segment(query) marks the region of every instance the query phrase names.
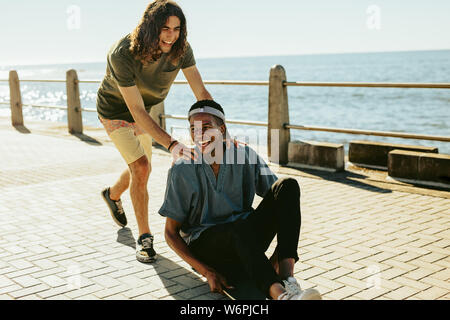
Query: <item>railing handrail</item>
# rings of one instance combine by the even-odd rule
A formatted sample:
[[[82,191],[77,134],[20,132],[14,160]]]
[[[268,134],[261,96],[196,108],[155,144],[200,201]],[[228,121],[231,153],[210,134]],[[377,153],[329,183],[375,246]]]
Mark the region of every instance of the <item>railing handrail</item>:
[[[446,89],[450,89],[450,83],[425,83],[383,82],[321,82],[299,81],[291,82],[293,81],[286,81],[282,84],[285,86],[302,86],[325,87],[357,87],[380,88],[413,88]],[[267,86],[269,85],[269,81],[246,80],[203,80],[204,84],[215,85],[244,85]],[[63,79],[21,79],[20,82],[47,82],[64,83],[67,81]],[[91,80],[77,80],[77,83],[100,83],[103,81],[93,79]],[[188,84],[187,80],[175,80],[172,84]],[[8,82],[8,79],[0,79],[0,82]]]
[[[256,126],[262,126],[267,127],[269,123],[265,122],[257,121],[253,121],[237,119],[226,119],[225,121],[226,123],[235,124],[249,125]],[[187,116],[179,115],[162,114],[161,113],[160,118],[165,119],[187,120],[188,118]]]
[[[41,105],[29,104],[23,103],[22,106],[32,107],[37,108],[44,108],[53,109],[66,110],[68,109],[67,106],[61,106],[45,105]],[[93,108],[86,108],[82,107],[81,109],[82,111],[91,112],[97,112],[97,110]],[[0,105],[10,105],[10,102],[8,101],[4,101],[6,102],[0,102]]]
[[[203,82],[204,84],[221,85],[253,85],[266,86],[270,85],[268,81],[248,81],[244,80],[240,81],[234,80],[204,80]],[[63,79],[21,79],[20,82],[47,82],[64,83],[67,81]],[[101,83],[103,80],[77,80],[76,83]],[[172,84],[188,84],[187,80],[175,80]],[[8,79],[0,79],[1,82],[8,82]]]
[[[293,82],[287,81],[284,73],[283,79],[278,79],[280,88],[291,86],[339,87],[357,87],[380,88],[415,88],[450,89],[450,83],[404,83],[382,82],[315,82],[299,81]],[[450,142],[450,137],[446,136],[438,136],[399,132],[366,130],[342,128],[337,128],[291,124],[287,118],[285,122],[278,122],[279,129],[289,130],[289,129],[321,131],[350,134],[357,134],[379,136],[403,138],[408,139],[429,140],[446,142]],[[80,111],[96,112],[95,108],[83,108],[79,102],[78,83],[101,83],[101,80],[79,80],[74,70],[68,72],[73,72],[72,76],[66,79],[29,79],[15,80],[18,86],[20,82],[49,82],[70,84],[75,90],[70,97],[77,96],[73,100],[70,108],[82,123]],[[272,85],[270,81],[234,80],[204,80],[204,84],[217,85],[245,85],[268,86]],[[226,123],[233,124],[270,127],[268,122],[255,121],[236,119],[227,119]],[[60,106],[25,104],[16,101],[14,104],[39,108],[44,108],[64,110],[70,110],[65,106]],[[182,115],[171,115],[162,113],[158,115],[161,123],[164,119],[174,119],[187,120],[187,117]],[[172,84],[188,84],[187,80],[175,80]],[[8,79],[0,79],[1,83],[11,81]],[[14,103],[5,101],[0,103],[3,104]],[[20,91],[20,86],[15,89]]]
[[[446,142],[450,142],[450,137],[418,134],[410,133],[386,131],[363,130],[359,129],[338,128],[314,126],[308,126],[293,124],[285,124],[284,128],[289,129],[331,132],[349,134],[357,134],[400,138],[411,139],[426,140]],[[260,121],[253,121],[237,119],[227,119],[225,123],[233,124],[257,126],[268,127],[268,123]],[[39,108],[46,108],[63,110],[67,110],[66,106],[35,105],[31,104],[23,104],[23,106],[27,106]],[[168,119],[187,120],[188,116],[179,115],[161,114],[160,119]],[[82,111],[91,112],[96,112],[97,110],[93,108],[82,108]],[[0,102],[0,104],[9,104],[9,102]]]
[[[445,89],[450,89],[450,83],[403,83],[381,82],[306,82],[298,81],[296,82],[285,82],[284,85],[287,86],[307,86],[330,87],[359,87],[382,88],[422,88]]]
[[[430,140],[435,141],[450,142],[450,137],[444,136],[424,135],[409,133],[398,132],[384,131],[362,130],[356,129],[336,128],[315,126],[307,126],[292,124],[286,124],[283,126],[287,129],[309,130],[314,131],[322,131],[340,133],[369,135],[402,138],[409,139]],[[261,126],[268,127],[268,122],[250,121],[235,119],[226,119],[225,123]],[[180,115],[160,114],[160,118],[170,119],[187,120],[188,117]]]
[[[307,130],[314,131],[319,131],[340,133],[353,134],[371,135],[376,136],[393,137],[409,139],[426,140],[439,141],[446,142],[450,142],[450,136],[443,136],[425,135],[419,134],[398,132],[386,131],[362,130],[358,129],[336,128],[327,127],[311,126],[307,126],[291,124],[286,124],[283,126],[287,129]]]
[[[264,86],[268,86],[270,82],[266,81],[246,80],[203,80],[204,85],[205,84],[218,85],[247,85]],[[176,80],[172,83],[175,84],[187,84],[189,83],[185,80]]]

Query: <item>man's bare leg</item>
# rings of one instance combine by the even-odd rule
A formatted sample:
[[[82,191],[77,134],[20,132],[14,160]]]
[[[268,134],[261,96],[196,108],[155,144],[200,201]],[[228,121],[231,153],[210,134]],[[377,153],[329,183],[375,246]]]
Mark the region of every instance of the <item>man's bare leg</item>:
[[[150,230],[148,220],[148,202],[149,198],[147,188],[148,179],[151,171],[151,164],[147,161],[147,157],[143,156],[134,162],[129,165],[131,173],[131,182],[129,185],[131,198],[136,217],[137,222],[139,231],[139,235],[146,233],[150,233]]]
[[[294,266],[295,264],[295,259],[291,258],[287,258],[282,260],[283,261],[278,261],[278,248],[276,248],[270,259],[270,261],[272,265],[277,273],[282,279],[286,279],[289,277],[293,277]]]
[[[273,253],[269,260],[271,263],[276,273],[279,274],[279,270],[278,255],[278,246]]]
[[[124,192],[129,188],[130,182],[130,170],[128,167],[121,175],[120,177],[115,184],[111,187],[110,188],[110,199],[116,201],[118,201],[123,193]]]
[[[295,259],[291,258],[286,258],[288,259],[283,259],[283,260],[279,262],[279,271],[278,273],[282,279],[286,279],[289,277],[293,277],[293,273],[295,261]]]

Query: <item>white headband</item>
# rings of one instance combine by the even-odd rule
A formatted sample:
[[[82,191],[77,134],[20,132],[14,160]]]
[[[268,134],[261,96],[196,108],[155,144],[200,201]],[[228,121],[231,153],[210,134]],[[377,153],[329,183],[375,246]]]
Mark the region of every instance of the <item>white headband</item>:
[[[225,121],[225,118],[224,113],[214,108],[207,106],[199,108],[193,110],[189,112],[188,117],[190,117],[195,114],[200,113],[207,113],[216,116],[224,121]]]

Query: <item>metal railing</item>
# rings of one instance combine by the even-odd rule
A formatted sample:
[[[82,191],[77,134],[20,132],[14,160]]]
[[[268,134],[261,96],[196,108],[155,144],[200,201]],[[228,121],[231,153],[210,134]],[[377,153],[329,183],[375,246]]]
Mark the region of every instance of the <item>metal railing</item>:
[[[22,106],[27,107],[37,108],[50,109],[62,110],[67,111],[67,106],[62,106],[44,105],[26,104],[22,104]],[[82,107],[81,110],[87,112],[97,112],[97,110],[93,108],[86,108]],[[0,104],[5,105],[10,105],[10,104],[9,100],[8,102],[0,102]]]
[[[225,123],[234,124],[246,125],[255,126],[260,126],[267,127],[268,123],[267,122],[253,121],[244,120],[232,119],[226,119]],[[188,118],[187,116],[177,115],[159,114],[160,119],[170,119],[187,120]]]
[[[363,130],[355,129],[333,128],[322,127],[312,126],[306,126],[285,124],[284,127],[287,129],[293,129],[315,131],[331,132],[340,133],[362,135],[367,135],[388,137],[392,137],[409,139],[424,140],[440,141],[445,142],[450,142],[450,137],[442,136],[426,135],[406,133],[393,132],[381,131]]]
[[[358,82],[288,82],[284,82],[284,86],[303,86],[326,87],[355,87],[378,88],[417,88],[440,89],[450,89],[450,83],[388,83],[376,82],[372,83]]]
[[[269,81],[245,81],[223,80],[204,80],[205,84],[210,85],[269,86],[269,111],[268,122],[254,121],[235,119],[226,119],[227,123],[233,124],[268,127],[268,130],[276,129],[289,132],[289,129],[318,131],[362,135],[393,137],[407,139],[429,140],[445,142],[450,142],[450,136],[444,136],[428,135],[400,132],[365,130],[346,128],[335,128],[294,124],[289,123],[289,108],[287,102],[287,87],[354,87],[377,88],[404,88],[437,89],[450,89],[450,83],[417,83],[363,82],[306,82],[302,81],[292,82],[286,80],[286,76],[283,66],[274,66],[271,70]],[[21,102],[19,79],[15,71],[10,71],[10,79],[0,79],[0,83],[9,81],[11,96],[12,123],[17,124],[23,123],[21,107],[25,106],[63,110],[68,110],[69,132],[82,133],[82,126],[81,111],[96,112],[95,108],[85,108],[81,107],[78,84],[83,83],[99,84],[102,80],[79,80],[75,70],[68,70],[66,79],[26,79],[20,81],[24,82],[66,83],[67,88],[68,106],[56,106],[25,104]],[[163,104],[162,108],[155,113],[156,119],[160,125],[165,128],[165,119],[171,119],[187,120],[187,116],[165,114]],[[279,152],[286,154],[279,159],[284,161],[287,156],[287,145],[290,138],[289,133],[280,138],[280,144],[286,146]],[[189,84],[184,80],[177,80],[172,84]],[[8,102],[0,102],[0,104],[8,104]],[[270,157],[270,147],[268,143],[269,155]]]
[[[282,86],[301,86],[324,87],[355,87],[378,88],[417,88],[440,89],[450,89],[450,83],[400,83],[378,82],[312,82],[298,81],[294,82],[290,81],[284,81]],[[238,85],[267,86],[269,85],[269,81],[247,81],[225,80],[204,80],[202,83],[212,85]],[[66,80],[62,79],[22,79],[21,82],[45,82],[66,83]],[[77,80],[76,83],[101,83],[101,80]],[[187,80],[175,80],[172,84],[188,84]],[[8,82],[8,79],[0,79],[0,82]]]

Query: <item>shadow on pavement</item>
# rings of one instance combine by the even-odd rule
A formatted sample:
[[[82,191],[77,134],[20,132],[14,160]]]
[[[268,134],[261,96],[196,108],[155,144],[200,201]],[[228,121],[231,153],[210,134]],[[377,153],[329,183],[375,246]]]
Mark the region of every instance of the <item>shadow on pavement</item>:
[[[102,145],[102,143],[94,138],[91,137],[84,134],[74,133],[75,134],[71,134],[76,137],[82,141],[87,143],[91,145],[100,146]]]
[[[160,254],[159,253],[156,262],[148,264],[149,268],[154,268],[158,277],[159,277],[165,288],[170,296],[177,300],[185,300],[210,292],[209,285],[192,269],[187,269],[181,266]],[[130,247],[136,250],[136,241],[130,228],[125,227],[117,231],[117,242]],[[222,298],[219,294],[217,298]],[[178,282],[181,286],[176,285]]]
[[[25,134],[30,134],[31,132],[30,130],[23,125],[14,125],[13,127],[19,132]]]
[[[336,172],[332,172],[334,173],[319,170],[309,169],[302,169],[291,167],[286,166],[281,168],[297,171],[300,173],[304,173],[308,175],[317,177],[328,181],[332,181],[344,184],[349,186],[367,190],[368,191],[380,193],[390,193],[393,191],[391,189],[383,188],[372,185],[374,184],[365,183],[361,180],[369,178],[368,176],[356,173],[350,171]]]
[[[136,249],[136,241],[134,237],[130,228],[126,227],[122,228],[117,231],[117,239],[116,241],[122,244],[130,247],[134,249]]]
[[[192,269],[187,269],[179,265],[173,261],[167,258],[162,255],[158,254],[158,260],[153,264],[161,281],[164,285],[165,288],[171,297],[176,300],[188,300],[210,292],[209,284],[201,278],[201,276]],[[223,297],[219,294],[217,294],[217,300]],[[165,269],[171,270],[165,273]],[[175,284],[180,283],[182,287]],[[187,290],[183,288],[187,286]]]

